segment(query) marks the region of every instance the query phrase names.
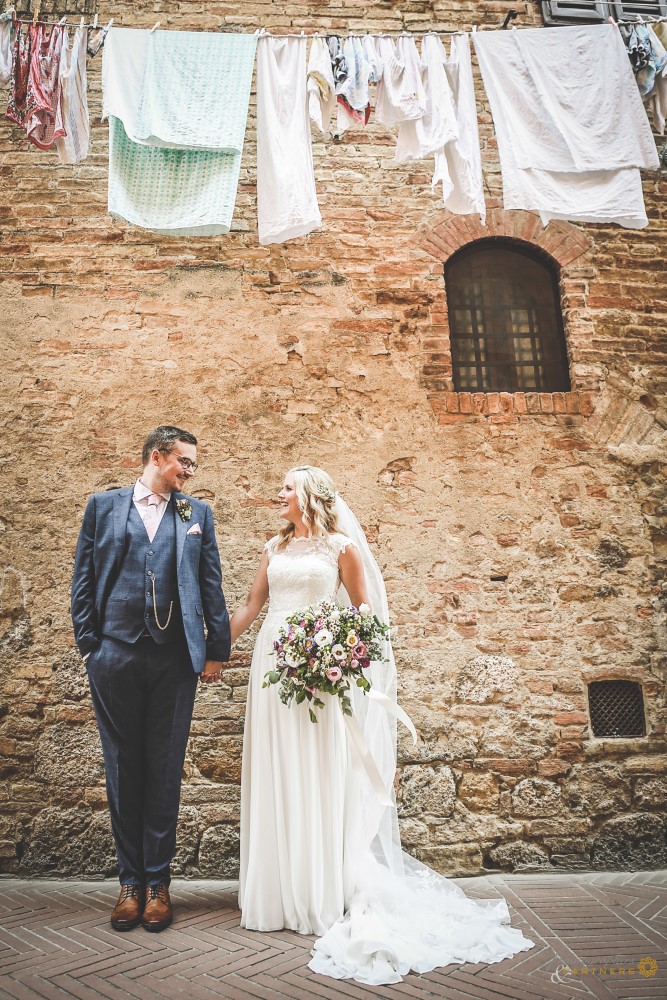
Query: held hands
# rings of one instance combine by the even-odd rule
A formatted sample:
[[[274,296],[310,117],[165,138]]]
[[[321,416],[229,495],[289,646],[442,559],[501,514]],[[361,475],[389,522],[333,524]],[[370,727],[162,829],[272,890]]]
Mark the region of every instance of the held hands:
[[[222,673],[221,669],[223,665],[222,661],[207,660],[200,678],[201,683],[205,684],[209,684],[221,681],[222,677]]]

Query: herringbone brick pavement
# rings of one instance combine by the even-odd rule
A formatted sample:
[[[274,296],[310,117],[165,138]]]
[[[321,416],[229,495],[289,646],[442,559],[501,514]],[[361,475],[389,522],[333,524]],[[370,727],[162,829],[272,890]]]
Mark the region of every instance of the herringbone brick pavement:
[[[0,1000],[204,1000],[258,998],[265,1000],[390,997],[401,1000],[441,997],[451,1000],[661,1000],[667,999],[667,872],[630,873],[503,875],[458,880],[468,894],[479,898],[503,895],[510,905],[513,923],[535,942],[534,949],[494,966],[452,965],[422,976],[410,975],[401,984],[377,988],[315,976],[307,967],[312,940],[289,932],[261,934],[240,929],[235,883],[176,881],[172,887],[176,918],[173,926],[161,934],[148,934],[140,928],[124,934],[113,933],[108,919],[118,891],[115,882],[0,881]]]

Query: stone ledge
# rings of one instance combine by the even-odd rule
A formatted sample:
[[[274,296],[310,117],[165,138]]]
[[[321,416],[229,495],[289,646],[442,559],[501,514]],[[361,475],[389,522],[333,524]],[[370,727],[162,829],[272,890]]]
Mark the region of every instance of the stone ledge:
[[[546,393],[542,392],[460,392],[444,391],[430,397],[430,402],[441,424],[449,424],[471,417],[481,416],[554,415],[572,415],[591,416],[594,411],[594,399],[596,394],[591,391],[579,391]]]

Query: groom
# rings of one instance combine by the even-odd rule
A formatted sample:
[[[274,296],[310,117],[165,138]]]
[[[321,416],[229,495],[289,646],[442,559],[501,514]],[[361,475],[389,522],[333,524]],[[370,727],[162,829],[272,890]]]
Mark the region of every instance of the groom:
[[[141,922],[147,931],[161,931],[171,923],[170,866],[175,850],[181,777],[199,674],[206,683],[219,678],[222,662],[230,658],[230,631],[210,506],[181,492],[197,471],[195,436],[174,426],[160,426],[149,435],[142,450],[143,473],[134,486],[95,494],[88,501],[77,546],[72,588],[72,617],[77,645],[86,665],[104,755],[108,801],[120,872],[121,892],[110,921],[115,930],[129,930]]]

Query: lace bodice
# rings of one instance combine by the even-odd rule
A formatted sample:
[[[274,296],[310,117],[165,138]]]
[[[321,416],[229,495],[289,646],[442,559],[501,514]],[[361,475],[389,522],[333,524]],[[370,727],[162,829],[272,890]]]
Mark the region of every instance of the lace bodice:
[[[338,557],[353,541],[344,535],[338,533],[314,538],[294,538],[282,549],[278,549],[278,536],[274,536],[265,546],[269,554],[268,577],[270,598],[267,616],[279,615],[283,618],[299,610],[322,600],[335,598],[339,583]]]

